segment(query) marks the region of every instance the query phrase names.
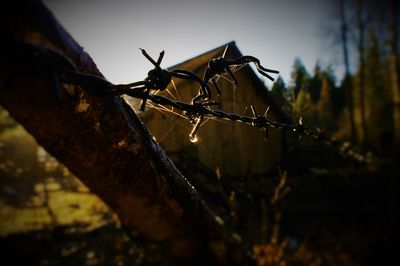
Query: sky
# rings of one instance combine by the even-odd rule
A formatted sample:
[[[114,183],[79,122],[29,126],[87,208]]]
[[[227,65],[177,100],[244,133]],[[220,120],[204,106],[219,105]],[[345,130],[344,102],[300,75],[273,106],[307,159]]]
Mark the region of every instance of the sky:
[[[289,84],[291,68],[296,57],[301,59],[310,73],[318,60],[322,66],[332,59],[332,53],[327,52],[330,48],[328,43],[324,41],[323,26],[328,15],[327,1],[315,0],[208,0],[138,0],[128,1],[117,0],[113,1],[99,0],[43,0],[61,23],[90,55],[106,78],[115,83],[125,83],[142,80],[147,76],[147,72],[153,67],[143,56],[138,48],[143,48],[156,59],[160,51],[165,50],[165,55],[162,64],[165,68],[184,61],[233,40],[244,55],[252,55],[260,59],[263,66],[279,70],[285,82]],[[268,87],[273,84],[268,80],[263,79]]]

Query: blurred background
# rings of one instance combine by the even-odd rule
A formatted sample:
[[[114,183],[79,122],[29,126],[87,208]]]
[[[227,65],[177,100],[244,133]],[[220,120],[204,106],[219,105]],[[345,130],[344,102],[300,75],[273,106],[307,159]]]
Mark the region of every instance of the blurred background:
[[[92,57],[106,78],[115,83],[127,83],[144,79],[152,66],[137,49],[142,47],[155,58],[161,50],[167,51],[161,67],[168,67],[186,61],[231,41],[235,42],[242,54],[256,56],[265,67],[279,70],[280,74],[274,82],[266,79],[255,71],[276,104],[288,120],[296,122],[302,117],[304,123],[356,148],[361,157],[356,160],[318,142],[305,138],[300,141],[294,134],[286,134],[285,153],[279,163],[261,175],[244,171],[234,178],[225,178],[219,167],[211,169],[208,177],[199,177],[187,172],[207,202],[245,240],[244,244],[256,265],[395,265],[394,245],[398,237],[398,191],[400,140],[399,4],[395,1],[353,0],[321,1],[314,0],[254,1],[156,1],[58,1],[46,0],[45,3],[61,23]],[[40,147],[30,135],[8,115],[6,110],[0,108],[0,242],[1,256],[42,265],[137,265],[160,264],[155,254],[148,255],[140,245],[140,235],[122,230],[117,218],[107,206],[61,164]],[[210,149],[211,142],[203,137],[200,151],[216,162]],[[189,171],[191,166],[181,164],[181,169]],[[207,124],[201,129],[207,131]]]

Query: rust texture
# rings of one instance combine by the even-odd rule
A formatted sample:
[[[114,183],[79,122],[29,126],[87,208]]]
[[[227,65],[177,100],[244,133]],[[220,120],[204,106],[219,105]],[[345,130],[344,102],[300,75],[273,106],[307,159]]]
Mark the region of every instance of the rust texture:
[[[62,96],[56,94],[53,74],[49,71],[37,69],[29,62],[24,62],[23,57],[8,52],[17,43],[30,43],[52,49],[67,57],[82,72],[103,76],[90,57],[63,28],[40,1],[20,1],[19,3],[8,7],[1,19],[0,28],[3,39],[2,44],[0,92],[0,104],[4,106],[14,118],[26,128],[44,148],[64,164],[117,213],[124,227],[130,230],[138,231],[147,241],[157,247],[156,251],[172,262],[184,258],[200,258],[194,262],[201,264],[208,262],[233,263],[233,259],[221,254],[220,250],[236,249],[238,245],[230,236],[226,229],[217,223],[215,218],[190,184],[178,171],[165,153],[151,138],[150,134],[125,101],[121,97],[105,98],[88,95],[78,86],[61,84]],[[235,263],[239,262],[241,258],[235,258]]]

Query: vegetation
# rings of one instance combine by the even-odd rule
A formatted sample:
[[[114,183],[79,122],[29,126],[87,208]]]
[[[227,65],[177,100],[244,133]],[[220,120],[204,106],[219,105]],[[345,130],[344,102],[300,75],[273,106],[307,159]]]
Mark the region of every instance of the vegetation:
[[[394,55],[389,46],[389,25],[381,16],[387,15],[389,4],[385,2],[373,13],[378,21],[369,21],[369,26],[364,30],[368,33],[363,42],[363,52],[359,56],[360,50],[356,54],[350,53],[352,57],[358,56],[362,57],[363,64],[356,64],[352,72],[347,73],[343,79],[336,78],[332,70],[332,66],[328,66],[323,70],[317,62],[312,73],[308,72],[299,58],[294,61],[291,75],[292,79],[287,86],[282,79],[278,79],[270,91],[276,100],[284,109],[289,116],[296,120],[302,116],[306,124],[318,126],[342,140],[352,140],[361,147],[365,141],[366,149],[384,157],[390,157],[396,150],[394,128],[397,121],[393,118],[396,111],[395,94],[393,80],[397,80],[398,72],[392,70],[391,63]],[[355,129],[356,135],[352,137],[351,120],[355,120]],[[347,25],[352,29],[357,25]],[[347,95],[347,91],[351,91],[351,95]],[[363,116],[365,116],[365,122],[363,122]]]
[[[239,180],[225,180],[222,172],[210,173],[209,180],[192,180],[202,197],[217,215],[216,223],[226,225],[233,239],[240,239],[247,256],[236,260],[246,265],[394,265],[397,226],[398,160],[400,137],[400,105],[397,27],[397,1],[385,1],[381,5],[374,1],[359,1],[353,6],[345,1],[340,1],[338,13],[340,44],[344,52],[345,75],[342,79],[335,76],[331,66],[322,67],[317,63],[310,74],[299,57],[294,61],[291,79],[287,84],[279,77],[272,87],[271,93],[277,103],[292,120],[297,121],[302,118],[305,125],[318,128],[342,141],[350,141],[366,153],[373,154],[374,161],[365,166],[343,158],[335,151],[309,139],[288,139],[289,152],[276,170],[261,176],[245,175]],[[0,107],[0,237],[1,258],[14,260],[18,263],[82,265],[169,265],[177,262],[168,254],[169,237],[156,242],[134,226],[142,226],[157,237],[157,232],[147,228],[141,223],[129,222],[130,205],[119,211],[119,220],[113,212],[120,204],[112,200],[116,191],[100,189],[112,195],[104,198],[114,204],[109,208],[59,162],[45,152],[25,130]],[[236,254],[228,256],[232,251],[225,246],[219,235],[207,243],[218,258],[212,262],[230,264],[225,258],[234,258]],[[181,224],[194,224],[192,215],[188,218],[181,216],[189,205],[178,205],[188,199],[189,195],[185,198],[174,199],[167,203],[181,220],[174,220],[170,223],[179,228]],[[146,197],[155,186],[169,196],[179,190],[164,181],[163,171],[150,187],[144,186]],[[182,241],[174,240],[178,252],[192,252],[199,249],[199,242]],[[121,178],[105,185],[122,186],[118,192],[132,195],[138,191],[127,191],[133,179]],[[177,234],[174,230],[170,235],[182,237],[188,232],[213,228],[209,223],[205,227],[185,228]],[[140,183],[146,183],[154,177],[149,169]],[[350,71],[349,58],[356,58],[359,63]],[[129,145],[130,150],[139,150],[136,140],[125,139],[136,145]],[[101,180],[86,179],[91,187],[96,187]],[[197,263],[198,257],[188,257],[183,261]],[[358,36],[353,43],[347,35],[352,32]],[[153,200],[163,202],[165,198],[154,196]],[[126,146],[125,140],[112,145]],[[374,12],[365,14],[369,6]],[[105,124],[111,119],[104,118],[101,122]],[[144,166],[135,163],[135,170]],[[146,217],[139,217],[147,225]],[[144,156],[146,162],[154,159]],[[140,150],[140,157],[146,151]]]

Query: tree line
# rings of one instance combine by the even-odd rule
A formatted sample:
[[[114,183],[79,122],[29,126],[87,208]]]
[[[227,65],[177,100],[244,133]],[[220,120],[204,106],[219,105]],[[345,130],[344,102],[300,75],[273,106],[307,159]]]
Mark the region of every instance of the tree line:
[[[317,62],[311,74],[309,73],[299,58],[295,59],[291,74],[291,79],[287,85],[280,77],[273,85],[271,92],[276,101],[292,119],[296,120],[303,116],[305,124],[321,128],[341,140],[349,140],[358,145],[365,151],[372,151],[382,156],[390,156],[399,154],[400,132],[400,91],[399,68],[399,46],[398,37],[399,19],[397,15],[399,11],[399,5],[395,0],[385,1],[358,0],[354,1],[338,0],[332,20],[332,26],[328,33],[335,37],[335,45],[341,49],[341,60],[345,71],[344,76],[340,81],[335,75],[332,66],[322,68]]]

